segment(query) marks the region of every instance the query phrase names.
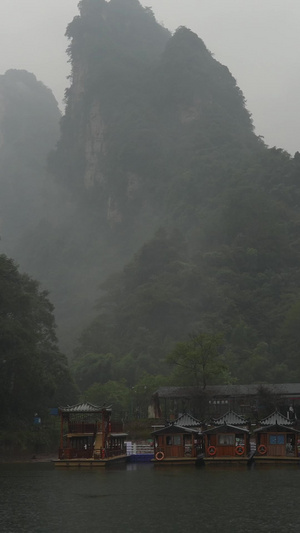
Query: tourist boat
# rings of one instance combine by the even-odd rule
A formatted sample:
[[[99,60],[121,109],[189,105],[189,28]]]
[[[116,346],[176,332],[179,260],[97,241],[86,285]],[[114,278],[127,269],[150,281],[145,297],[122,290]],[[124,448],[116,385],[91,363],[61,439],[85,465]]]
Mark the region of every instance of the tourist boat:
[[[202,438],[204,441],[204,450],[205,462],[210,461],[234,462],[239,461],[247,462],[250,455],[250,434],[249,430],[243,427],[225,424],[213,427],[202,432]]]
[[[260,421],[259,427],[253,430],[250,422],[240,415],[232,411],[228,412],[219,418],[211,420],[211,426],[207,429],[203,429],[204,425],[189,415],[184,415],[172,423],[153,432],[155,451],[155,464],[192,464],[205,465],[230,463],[246,465],[268,463],[283,463],[300,464],[300,431],[293,427],[296,421],[287,418],[277,411]]]
[[[230,411],[218,419],[212,420],[212,426],[208,429],[203,429],[204,425],[189,414],[184,414],[175,421],[165,427],[153,432],[155,449],[155,463],[164,464],[176,463],[187,464],[191,463],[200,465],[212,462],[242,462],[247,463],[251,457],[250,442],[250,431],[246,428],[247,422],[242,416]]]
[[[250,439],[250,430],[246,427],[248,423],[244,417],[230,410],[220,417],[212,420],[212,426],[202,432],[203,446],[205,461],[220,462],[247,462],[251,456]]]
[[[96,406],[90,403],[82,403],[76,405],[59,408],[60,420],[60,444],[58,458],[55,462],[55,466],[93,466],[102,467],[117,462],[126,461],[127,457],[126,452],[125,441],[127,434],[122,431],[122,425],[111,421],[111,408]]]
[[[256,439],[256,449],[255,462],[262,463],[299,463],[300,443],[300,431],[292,427],[295,421],[285,417],[280,412],[276,411],[260,422],[260,427],[254,430],[254,432]]]
[[[154,462],[157,464],[169,464],[178,463],[187,464],[192,463],[194,464],[197,457],[201,452],[200,443],[201,422],[188,414],[184,414],[166,426],[157,430],[152,433],[154,440],[154,451],[155,449]]]

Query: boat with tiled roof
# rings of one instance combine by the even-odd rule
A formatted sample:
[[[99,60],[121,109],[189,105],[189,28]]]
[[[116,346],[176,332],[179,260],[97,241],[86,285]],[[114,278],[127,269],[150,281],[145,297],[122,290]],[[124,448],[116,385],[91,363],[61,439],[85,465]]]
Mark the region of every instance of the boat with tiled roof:
[[[124,461],[127,459],[125,443],[125,439],[127,435],[123,430],[122,424],[113,422],[111,418],[112,412],[111,407],[99,406],[86,402],[70,406],[60,407],[59,412],[61,420],[60,443],[58,458],[55,462],[56,466],[105,466],[117,461]]]

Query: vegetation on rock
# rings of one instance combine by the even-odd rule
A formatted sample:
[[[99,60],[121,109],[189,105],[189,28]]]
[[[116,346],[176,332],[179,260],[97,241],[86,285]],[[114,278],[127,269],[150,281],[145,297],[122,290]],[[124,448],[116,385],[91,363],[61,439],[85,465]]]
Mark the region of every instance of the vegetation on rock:
[[[80,12],[66,29],[70,43],[68,51],[72,68],[71,86],[66,92],[66,111],[61,123],[61,138],[49,157],[49,168],[56,178],[55,193],[47,197],[47,212],[38,226],[28,232],[19,248],[23,266],[51,290],[64,346],[76,347],[72,367],[83,398],[100,404],[106,397],[120,413],[133,412],[134,403],[145,416],[151,394],[160,384],[187,384],[190,374],[172,369],[168,363],[176,357],[199,356],[202,341],[222,338],[222,351],[208,370],[198,375],[198,382],[267,382],[298,381],[300,377],[299,351],[300,285],[299,254],[300,250],[299,207],[300,154],[293,156],[280,149],[267,147],[256,134],[243,95],[229,71],[215,59],[198,36],[183,26],[172,35],[157,23],[151,9],[142,7],[137,0],[82,0],[79,5]]]

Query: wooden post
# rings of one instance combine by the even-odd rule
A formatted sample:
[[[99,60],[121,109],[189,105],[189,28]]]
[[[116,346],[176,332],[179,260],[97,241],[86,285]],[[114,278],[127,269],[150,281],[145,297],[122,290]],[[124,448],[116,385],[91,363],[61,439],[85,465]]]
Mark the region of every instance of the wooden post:
[[[63,419],[63,414],[61,411],[61,423],[60,440],[60,449],[63,449],[63,426],[64,428]]]
[[[103,409],[102,412],[102,442],[102,446],[103,450],[105,448],[106,434],[106,430],[105,423],[106,425],[105,414],[105,409]]]

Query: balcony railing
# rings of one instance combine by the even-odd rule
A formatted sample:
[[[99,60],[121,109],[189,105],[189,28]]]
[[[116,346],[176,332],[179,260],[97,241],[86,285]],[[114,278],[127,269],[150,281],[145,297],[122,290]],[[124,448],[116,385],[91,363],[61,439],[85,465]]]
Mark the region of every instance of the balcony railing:
[[[116,447],[111,449],[100,448],[96,449],[79,449],[69,448],[59,449],[59,453],[58,455],[60,460],[88,459],[102,459],[119,456],[120,455],[126,455],[126,447]]]

